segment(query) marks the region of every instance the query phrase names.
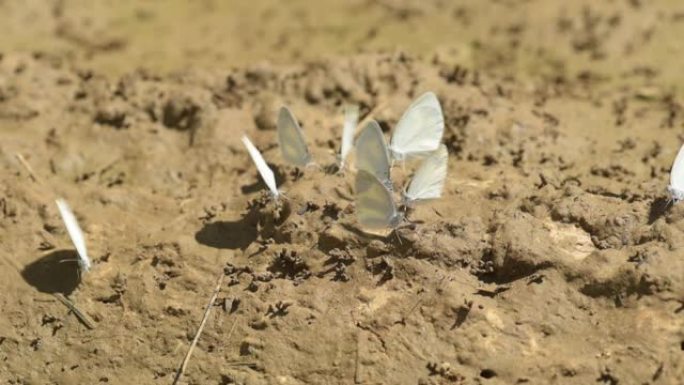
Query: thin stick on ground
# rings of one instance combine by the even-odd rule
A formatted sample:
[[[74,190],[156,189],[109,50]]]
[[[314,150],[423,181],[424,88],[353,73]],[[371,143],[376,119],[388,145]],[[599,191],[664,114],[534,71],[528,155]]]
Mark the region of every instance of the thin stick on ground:
[[[232,325],[228,335],[226,338],[226,342],[228,342],[230,339],[232,335],[237,323],[237,318],[233,323],[233,325]]]
[[[215,288],[206,306],[202,320],[190,346],[176,375],[172,385],[178,384],[187,367],[189,360],[200,337],[204,328],[209,315],[212,308],[220,291],[224,274],[222,270],[217,279]]]
[[[361,378],[360,365],[360,352],[361,336],[361,332],[359,331],[357,335],[356,342],[356,351],[355,362],[354,379],[354,383],[357,384],[361,384],[362,382]]]
[[[68,299],[63,295],[59,293],[52,294],[62,303],[73,312],[76,316],[87,328],[91,329],[95,329],[95,324],[93,320],[83,312],[79,309],[76,306],[73,302]]]
[[[28,161],[25,159],[23,155],[19,153],[15,153],[15,156],[20,163],[26,170],[28,172],[29,176],[33,182],[40,183]]]

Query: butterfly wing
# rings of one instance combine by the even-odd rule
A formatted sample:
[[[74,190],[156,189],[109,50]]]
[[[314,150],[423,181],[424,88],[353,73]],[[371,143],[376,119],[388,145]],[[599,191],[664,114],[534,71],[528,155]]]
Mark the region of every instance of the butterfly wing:
[[[347,156],[351,150],[353,143],[354,134],[358,123],[359,109],[356,105],[346,106],[344,113],[344,120],[340,156],[340,168],[344,168],[344,163]]]
[[[58,209],[72,242],[75,247],[79,257],[79,266],[84,271],[88,271],[92,265],[89,256],[88,258],[87,250],[83,233],[74,214],[65,200],[61,199],[57,199],[56,202]]]
[[[356,165],[357,169],[365,171],[373,175],[386,186],[391,188],[390,173],[390,160],[386,142],[379,125],[375,120],[371,120],[366,125],[360,134],[356,142]]]
[[[684,191],[684,145],[682,145],[674,161],[671,169],[670,178],[670,186],[675,189]]]
[[[303,167],[310,163],[311,157],[302,132],[300,126],[292,113],[287,107],[283,106],[279,112],[277,123],[278,142],[283,158],[289,163],[296,166]]]
[[[442,192],[447,174],[448,152],[445,145],[441,145],[435,152],[425,159],[414,175],[405,193],[405,197],[407,201],[412,202],[417,200],[434,199],[441,197]]]
[[[401,215],[397,210],[390,191],[373,175],[363,170],[359,170],[356,176],[355,184],[356,200],[356,211],[359,223],[364,227],[372,229],[379,229],[392,228],[397,226],[401,219]]]
[[[441,141],[444,130],[444,120],[441,106],[435,94],[431,92],[427,92],[414,101],[409,107],[397,124],[391,139],[390,149],[394,158],[398,160],[402,160],[409,156],[421,156],[434,151],[438,148]]]
[[[273,196],[278,197],[279,193],[276,183],[275,176],[273,172],[267,164],[261,154],[258,150],[252,143],[247,136],[243,136],[242,141],[247,149],[261,176],[263,180],[271,192]]]

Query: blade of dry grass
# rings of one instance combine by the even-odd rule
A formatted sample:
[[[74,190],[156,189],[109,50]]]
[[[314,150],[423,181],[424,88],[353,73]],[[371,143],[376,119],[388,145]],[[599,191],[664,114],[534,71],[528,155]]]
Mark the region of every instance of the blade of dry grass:
[[[198,329],[180,367],[173,381],[173,385],[179,384],[182,376],[186,369],[189,361],[205,326],[207,320],[214,303],[220,291],[224,274],[222,270],[217,279],[215,288],[205,309],[204,314]]]
[[[95,329],[95,324],[93,320],[83,312],[77,308],[75,304],[63,295],[59,293],[54,293],[53,296],[55,297],[75,314],[76,316],[84,325],[90,329]]]

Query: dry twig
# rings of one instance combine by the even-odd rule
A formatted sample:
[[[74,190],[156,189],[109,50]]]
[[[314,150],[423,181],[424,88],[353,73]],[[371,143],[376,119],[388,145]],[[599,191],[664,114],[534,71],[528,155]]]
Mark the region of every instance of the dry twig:
[[[28,161],[25,159],[23,155],[19,153],[15,153],[15,156],[20,163],[26,170],[28,172],[29,176],[33,182],[40,183]]]
[[[173,382],[173,385],[179,384],[181,378],[185,371],[190,358],[195,348],[204,328],[209,315],[215,301],[220,291],[224,274],[222,270],[217,279],[216,285],[209,301],[206,306],[202,320],[198,329],[189,348],[177,373]]]
[[[77,308],[75,304],[63,295],[59,293],[52,294],[62,303],[74,313],[77,317],[84,325],[90,329],[95,329],[95,324],[93,320],[83,312]]]

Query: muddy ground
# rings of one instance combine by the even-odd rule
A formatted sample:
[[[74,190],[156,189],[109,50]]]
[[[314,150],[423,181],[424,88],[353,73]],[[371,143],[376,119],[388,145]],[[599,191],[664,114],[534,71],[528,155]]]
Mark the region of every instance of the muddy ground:
[[[302,2],[244,1],[94,2],[68,1],[0,1],[0,308],[0,382],[4,384],[171,384],[199,325],[218,276],[223,275],[221,289],[181,383],[196,384],[684,384],[684,205],[667,206],[670,165],[684,138],[682,50],[684,7],[679,1],[404,1]],[[412,99],[428,89],[437,93],[444,110],[450,171],[443,198],[418,207],[409,217],[415,223],[386,238],[363,233],[354,219],[353,172],[332,173],[341,132],[343,104],[356,103],[389,133]],[[281,104],[289,104],[301,122],[317,166],[299,170],[285,165],[276,148],[275,115]],[[72,247],[53,203],[58,195],[69,200],[84,228],[94,265],[88,274],[78,275]],[[247,132],[273,167],[287,200],[271,201],[238,137]],[[88,329],[54,294],[65,294],[95,325]],[[392,170],[399,190],[415,164]]]

